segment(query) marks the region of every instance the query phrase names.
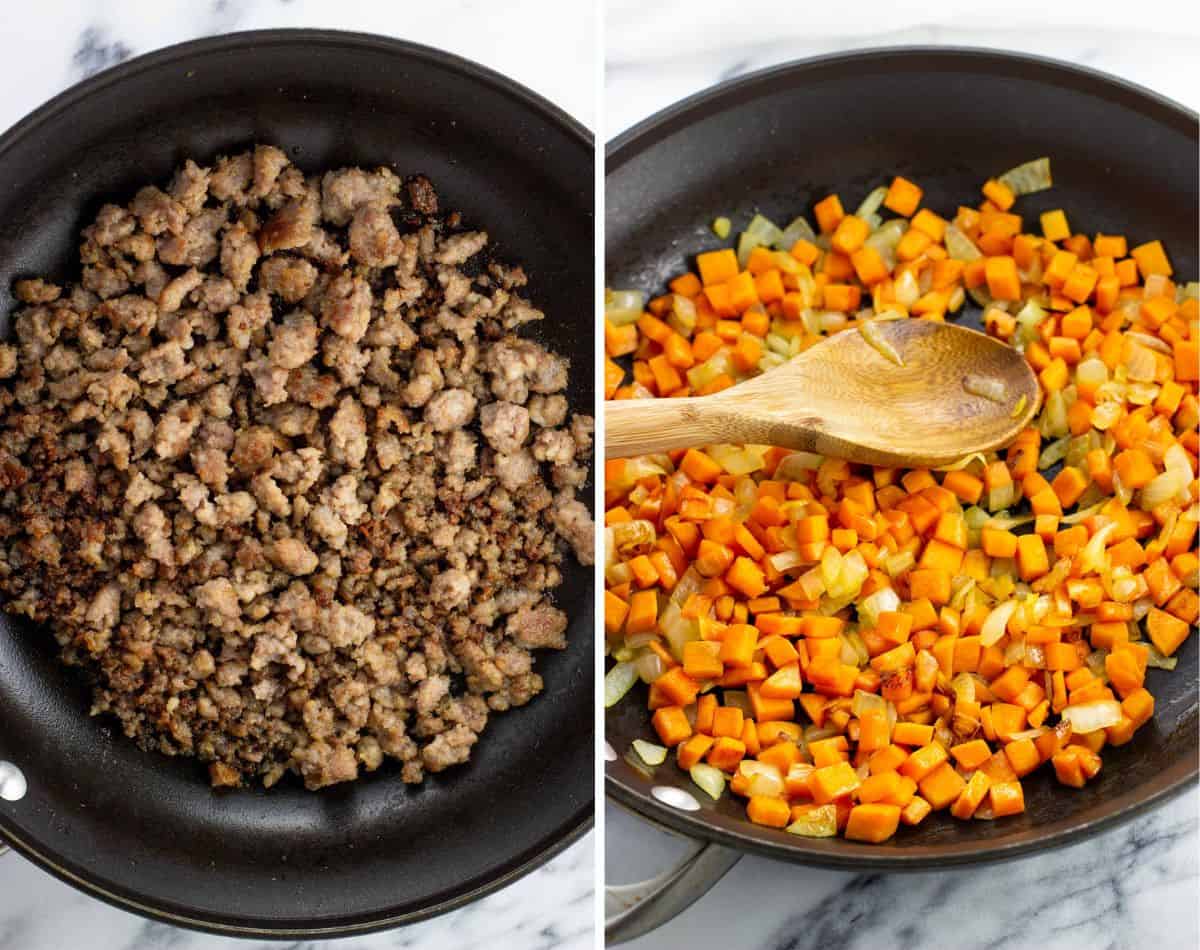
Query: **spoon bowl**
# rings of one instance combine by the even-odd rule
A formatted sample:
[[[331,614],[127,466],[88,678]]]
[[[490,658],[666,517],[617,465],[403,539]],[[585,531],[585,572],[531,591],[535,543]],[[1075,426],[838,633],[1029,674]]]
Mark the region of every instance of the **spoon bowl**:
[[[1039,387],[1031,367],[1016,349],[976,331],[939,321],[903,319],[873,322],[871,332],[879,348],[858,328],[850,328],[824,339],[777,368],[716,394],[692,398],[614,401],[606,404],[606,451],[609,457],[626,457],[714,443],[766,444],[839,457],[853,462],[890,467],[923,467],[949,464],[971,453],[991,451],[1012,441],[1031,421],[1038,407]],[[993,399],[971,390],[993,390]]]

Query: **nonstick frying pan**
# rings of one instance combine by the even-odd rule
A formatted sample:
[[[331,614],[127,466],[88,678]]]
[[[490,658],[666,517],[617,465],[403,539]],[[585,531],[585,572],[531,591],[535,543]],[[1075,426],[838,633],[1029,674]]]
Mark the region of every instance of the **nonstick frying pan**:
[[[357,782],[312,794],[290,779],[273,789],[213,792],[198,761],[141,752],[108,721],[88,717],[89,691],[81,674],[58,665],[49,633],[7,617],[0,619],[0,759],[19,767],[29,789],[18,801],[0,800],[0,838],[57,876],[119,906],[178,924],[233,934],[276,936],[338,935],[395,925],[445,911],[499,887],[545,861],[583,833],[591,823],[593,783],[592,571],[570,562],[556,599],[570,613],[569,648],[536,660],[546,691],[527,706],[493,718],[469,763],[408,787],[389,766]],[[443,207],[462,211],[466,224],[487,227],[499,255],[526,266],[531,296],[548,314],[536,334],[574,362],[569,395],[574,409],[591,412],[594,389],[591,320],[594,165],[591,137],[580,125],[531,92],[484,68],[435,50],[374,36],[320,31],[271,31],[231,35],[184,44],[125,63],[58,96],[0,139],[0,308],[6,333],[14,278],[35,273],[77,278],[77,234],[106,199],[127,200],[143,183],[164,181],[187,155],[203,161],[259,141],[278,143],[307,171],[352,164],[392,166],[402,174],[422,172],[437,186]]]
[[[838,55],[784,65],[729,82],[687,99],[622,134],[606,150],[606,283],[651,292],[688,267],[690,254],[719,245],[708,226],[720,214],[744,224],[756,210],[785,223],[834,190],[852,202],[899,173],[925,188],[924,204],[949,216],[959,204],[976,203],[982,181],[1028,159],[1051,156],[1055,188],[1020,200],[1017,210],[1033,222],[1041,211],[1062,207],[1076,232],[1127,234],[1132,244],[1159,237],[1170,251],[1178,280],[1197,277],[1197,116],[1172,102],[1117,79],[1065,64],[996,51],[907,47]],[[877,847],[839,839],[807,839],[750,824],[740,801],[728,795],[713,803],[669,760],[653,770],[633,765],[626,755],[634,738],[652,738],[643,686],[606,713],[607,793],[616,802],[660,825],[709,844],[687,864],[652,882],[609,891],[609,942],[629,939],[667,920],[705,892],[746,851],[803,864],[884,871],[947,866],[1009,858],[1065,843],[1131,816],[1194,782],[1197,774],[1197,639],[1195,635],[1180,649],[1176,671],[1150,670],[1149,684],[1157,700],[1155,719],[1125,747],[1106,749],[1100,777],[1079,791],[1062,788],[1045,769],[1026,780],[1026,814],[992,822],[961,822],[937,816]],[[979,310],[969,306],[961,321],[979,328]]]

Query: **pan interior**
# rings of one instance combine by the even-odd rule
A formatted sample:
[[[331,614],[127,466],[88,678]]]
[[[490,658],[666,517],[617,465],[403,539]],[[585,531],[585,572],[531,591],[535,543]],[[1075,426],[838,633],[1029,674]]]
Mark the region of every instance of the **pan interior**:
[[[714,217],[729,216],[738,230],[758,211],[784,226],[836,191],[849,211],[875,187],[901,174],[924,188],[923,205],[951,218],[959,204],[978,204],[982,181],[1043,154],[1052,158],[1054,189],[1020,199],[1015,209],[1034,225],[1043,211],[1064,208],[1074,232],[1128,235],[1130,246],[1159,237],[1171,256],[1178,280],[1196,280],[1198,182],[1196,117],[1139,90],[1058,64],[982,51],[907,49],[834,57],[762,73],[685,102],[626,134],[609,149],[606,180],[606,284],[656,294],[668,279],[687,269],[695,252],[723,246],[709,229]],[[1176,671],[1151,670],[1147,682],[1157,701],[1155,719],[1122,748],[1105,748],[1101,775],[1081,791],[1064,789],[1045,768],[1025,781],[1027,812],[1004,821],[963,823],[941,815],[903,832],[882,848],[843,841],[810,841],[752,825],[744,817],[743,801],[728,795],[715,804],[700,794],[703,810],[693,815],[663,807],[649,794],[656,783],[694,787],[671,759],[651,775],[625,760],[632,739],[652,737],[642,686],[606,715],[606,736],[619,758],[607,766],[610,791],[623,802],[682,831],[792,860],[827,864],[908,866],[996,857],[1069,836],[1178,786],[1197,773],[1197,640],[1193,635],[1179,652]],[[979,309],[969,305],[959,322],[981,330]]]
[[[388,766],[357,782],[311,794],[290,779],[270,791],[212,792],[199,762],[142,753],[107,721],[88,718],[89,692],[80,674],[60,668],[46,632],[0,618],[0,758],[20,764],[31,791],[21,803],[0,803],[0,828],[56,871],[147,909],[210,927],[282,931],[349,930],[442,910],[522,870],[581,832],[590,820],[593,785],[592,574],[569,559],[556,600],[570,614],[569,648],[536,660],[547,687],[529,706],[493,717],[470,762],[411,788]],[[140,185],[165,181],[184,156],[206,161],[257,142],[278,143],[306,172],[349,165],[389,165],[401,174],[424,173],[435,183],[444,208],[461,210],[466,225],[487,228],[499,257],[522,264],[531,277],[529,295],[549,315],[535,333],[550,347],[572,358],[571,408],[590,413],[593,401],[591,325],[593,160],[589,136],[556,110],[499,77],[445,54],[388,40],[344,34],[281,31],[207,40],[133,62],[74,91],[0,142],[0,310],[7,335],[13,278],[34,274],[78,278],[77,235],[105,199],[127,200]]]

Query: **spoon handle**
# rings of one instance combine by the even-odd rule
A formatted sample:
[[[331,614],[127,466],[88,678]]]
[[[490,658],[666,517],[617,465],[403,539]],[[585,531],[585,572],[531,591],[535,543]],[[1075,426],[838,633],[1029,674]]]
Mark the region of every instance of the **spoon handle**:
[[[605,403],[606,455],[610,458],[625,458],[708,444],[720,440],[706,398],[667,398],[663,399],[637,399],[609,401]]]

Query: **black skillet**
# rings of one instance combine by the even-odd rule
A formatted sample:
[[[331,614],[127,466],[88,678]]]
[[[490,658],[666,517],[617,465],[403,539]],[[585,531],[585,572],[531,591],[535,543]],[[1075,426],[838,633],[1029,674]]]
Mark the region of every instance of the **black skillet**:
[[[1020,200],[1016,210],[1036,225],[1038,213],[1061,206],[1075,232],[1127,234],[1133,244],[1159,237],[1169,250],[1179,280],[1197,279],[1197,116],[1178,105],[1120,80],[1061,63],[986,50],[907,47],[830,56],[764,70],[695,95],[625,132],[608,146],[606,162],[606,286],[654,291],[689,266],[690,254],[720,245],[709,225],[720,214],[743,226],[756,210],[783,224],[835,190],[851,208],[869,191],[900,173],[925,188],[924,204],[950,217],[959,204],[977,204],[982,180],[1042,154],[1051,156],[1055,188]],[[669,760],[655,769],[635,768],[626,758],[632,739],[652,739],[643,687],[607,712],[605,737],[617,756],[605,766],[610,798],[663,826],[717,846],[700,853],[699,863],[657,883],[668,892],[658,908],[644,887],[609,902],[621,911],[635,900],[641,903],[609,937],[627,940],[697,898],[744,851],[799,863],[881,871],[964,864],[1007,858],[1065,843],[1129,817],[1193,783],[1198,773],[1197,640],[1193,635],[1180,651],[1175,672],[1150,670],[1149,683],[1158,703],[1154,720],[1125,747],[1104,750],[1104,770],[1082,791],[1064,789],[1044,770],[1026,781],[1027,812],[1019,817],[966,823],[938,816],[878,847],[835,839],[807,839],[749,824],[740,801],[727,795],[714,804]],[[675,806],[679,789],[693,793],[700,806],[695,812]],[[979,311],[970,307],[961,321],[979,328]]]
[[[48,633],[5,617],[0,622],[0,758],[20,767],[29,787],[21,801],[0,801],[0,838],[57,876],[119,906],[174,923],[227,933],[272,936],[338,935],[402,924],[459,906],[528,872],[580,836],[591,823],[593,790],[592,571],[570,563],[557,598],[571,616],[568,650],[538,659],[546,691],[528,706],[493,718],[469,762],[411,788],[388,766],[356,783],[312,793],[289,781],[270,791],[212,792],[199,763],[140,752],[105,720],[88,718],[89,693],[82,677],[57,665]],[[404,174],[423,172],[435,183],[444,208],[461,210],[467,224],[487,227],[501,256],[523,264],[531,276],[530,296],[549,314],[537,334],[575,363],[569,396],[576,410],[593,407],[593,331],[587,314],[593,287],[593,151],[590,133],[549,103],[495,73],[443,52],[379,37],[336,32],[279,30],[227,36],[188,43],[136,59],[76,86],[32,114],[0,139],[0,309],[7,329],[12,279],[35,273],[77,278],[77,234],[105,199],[127,200],[141,184],[164,181],[186,155],[203,161],[260,141],[278,143],[305,169],[387,164]]]

